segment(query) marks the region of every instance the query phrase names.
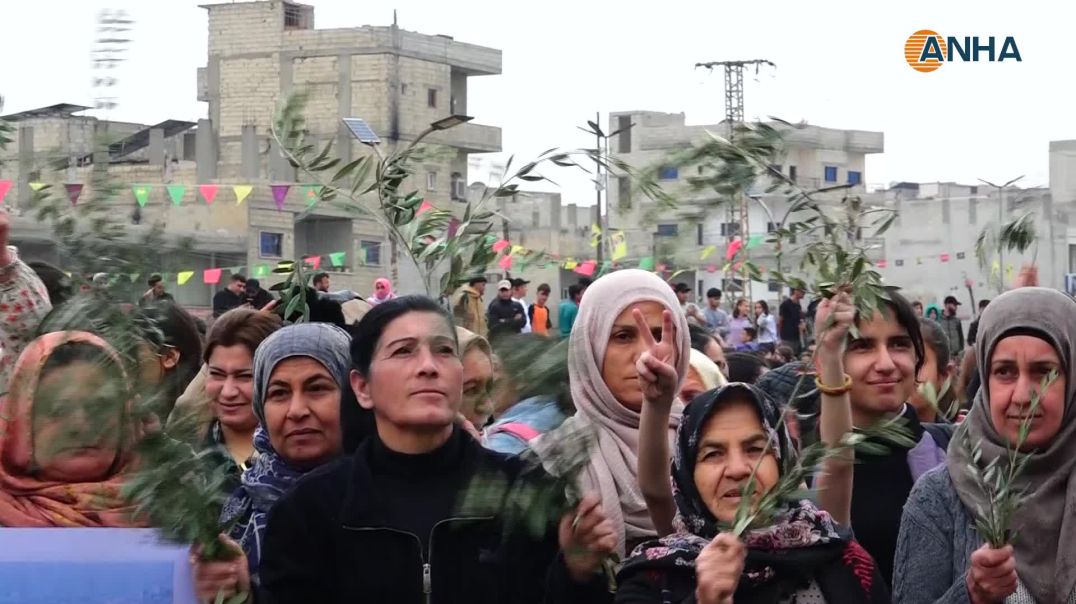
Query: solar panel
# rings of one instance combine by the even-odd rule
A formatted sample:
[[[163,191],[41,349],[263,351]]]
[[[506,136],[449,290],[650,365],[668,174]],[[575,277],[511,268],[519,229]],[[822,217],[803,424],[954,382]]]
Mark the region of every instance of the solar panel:
[[[360,118],[344,118],[343,121],[356,139],[365,144],[376,144],[380,143],[379,137],[375,134],[366,121]]]

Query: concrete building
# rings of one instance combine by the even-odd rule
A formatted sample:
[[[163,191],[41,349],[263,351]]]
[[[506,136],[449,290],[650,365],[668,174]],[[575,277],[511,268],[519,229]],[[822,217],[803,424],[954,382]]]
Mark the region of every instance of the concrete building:
[[[613,112],[609,119],[609,131],[625,129],[610,142],[612,154],[638,168],[656,167],[662,186],[681,202],[675,209],[664,208],[634,193],[628,178],[613,179],[608,188],[608,221],[610,229],[620,229],[627,235],[629,258],[652,256],[660,263],[671,267],[666,276],[692,285],[697,297],[702,298],[709,287],[724,287],[725,277],[721,270],[730,238],[740,234],[740,223],[731,221],[727,205],[719,205],[713,192],[691,190],[689,178],[703,174],[703,167],[680,168],[661,165],[672,154],[702,140],[709,131],[727,137],[728,128],[725,123],[709,125],[687,125],[684,113],[673,114],[647,111]],[[779,164],[774,166],[807,190],[847,183],[854,185],[839,195],[822,198],[836,200],[847,194],[866,195],[865,156],[884,151],[883,134],[879,132],[840,130],[807,125],[787,132],[785,149]],[[748,236],[767,233],[783,222],[787,209],[785,196],[765,193],[768,183],[760,183],[748,192]],[[751,285],[751,298],[777,301],[778,287],[774,284],[756,282]],[[767,246],[752,255],[752,259],[770,266],[775,266],[775,259]],[[737,297],[744,295],[743,285],[735,278],[728,289]],[[701,253],[711,245],[717,249],[703,261]],[[785,258],[786,269],[795,259]]]
[[[173,182],[187,184],[189,201],[176,209],[163,202],[147,204],[139,219],[144,224],[162,221],[173,235],[221,233],[234,239],[217,250],[209,239],[201,252],[231,254],[227,264],[248,266],[344,250],[348,257],[342,270],[332,274],[334,286],[368,293],[376,276],[392,276],[389,244],[385,231],[357,208],[334,202],[309,208],[297,189],[290,193],[283,211],[277,209],[268,187],[269,183],[311,183],[311,176],[295,172],[270,134],[274,115],[282,100],[299,91],[307,93],[306,124],[309,142],[332,142],[345,163],[372,151],[356,141],[342,124],[343,117],[363,117],[380,138],[383,154],[423,138],[429,149],[412,179],[400,188],[419,191],[433,204],[446,208],[464,197],[469,154],[500,151],[500,128],[467,123],[442,131],[427,133],[430,124],[448,116],[466,114],[468,77],[501,73],[501,51],[454,41],[450,36],[418,34],[395,26],[315,29],[313,6],[275,0],[205,5],[209,32],[207,64],[197,72],[197,99],[207,102],[207,116],[194,123],[170,121],[155,125],[108,123],[108,133],[138,137],[146,143],[134,151],[108,155],[115,177],[127,183],[163,184]],[[64,105],[20,117],[20,139],[12,145],[0,177],[18,179],[18,203],[29,199],[29,181],[87,182],[86,168],[48,174],[44,155],[84,156],[90,131],[104,129],[99,119],[76,115],[83,107]],[[255,189],[242,205],[220,202],[208,205],[195,198],[194,184],[253,184]],[[397,289],[416,292],[421,282],[414,267],[398,262]],[[210,287],[188,287],[191,297],[180,291],[182,302],[209,304]],[[136,204],[132,197],[114,201],[127,212]]]

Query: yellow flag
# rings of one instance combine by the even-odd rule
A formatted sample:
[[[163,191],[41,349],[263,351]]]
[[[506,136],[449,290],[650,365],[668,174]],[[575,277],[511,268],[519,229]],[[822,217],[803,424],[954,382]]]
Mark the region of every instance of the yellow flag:
[[[590,244],[591,247],[597,247],[602,231],[598,225],[592,224],[591,229],[592,236]]]
[[[33,182],[29,183],[30,188],[34,191],[37,191],[46,186],[46,183],[40,182]]]
[[[612,260],[617,261],[627,256],[628,252],[626,242],[620,241],[614,248],[612,254]]]
[[[991,272],[992,275],[996,275],[1000,276],[1001,272],[1001,266],[999,260],[995,259],[992,263]]]
[[[703,251],[701,255],[701,259],[704,260],[709,256],[716,251],[716,246],[712,245],[708,245]]]
[[[572,270],[576,268],[578,265],[578,263],[574,261],[569,261],[564,263],[564,268],[568,270]]]
[[[194,274],[194,271],[182,271],[177,274],[177,280],[179,285],[183,285],[187,283],[191,278]]]
[[[513,245],[511,249],[511,254],[514,255],[524,251],[525,247],[518,245]]]
[[[250,185],[234,185],[233,188],[236,198],[236,204],[238,205],[242,204],[244,200],[248,197],[251,192],[253,187]]]

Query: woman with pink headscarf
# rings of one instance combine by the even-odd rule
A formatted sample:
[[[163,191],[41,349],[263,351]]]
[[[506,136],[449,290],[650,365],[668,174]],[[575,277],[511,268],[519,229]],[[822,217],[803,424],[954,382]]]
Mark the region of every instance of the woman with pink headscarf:
[[[392,283],[386,278],[378,278],[374,284],[374,294],[366,301],[373,306],[396,297],[392,290]]]

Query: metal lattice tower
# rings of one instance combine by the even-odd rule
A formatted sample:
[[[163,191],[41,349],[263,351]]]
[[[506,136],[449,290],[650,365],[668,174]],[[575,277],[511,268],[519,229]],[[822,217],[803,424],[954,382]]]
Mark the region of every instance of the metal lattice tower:
[[[696,64],[696,68],[703,67],[711,70],[716,67],[723,67],[725,78],[725,118],[728,129],[728,137],[730,141],[734,139],[736,126],[744,122],[744,101],[743,72],[745,67],[753,65],[757,74],[759,67],[763,65],[776,66],[773,62],[763,59],[738,61],[715,61]],[[746,209],[746,196],[741,195],[740,199],[728,206],[728,224],[738,224],[742,242],[746,244],[746,237],[748,233],[748,213]],[[726,245],[731,245],[737,234],[732,228],[726,228]],[[732,281],[726,272],[722,288],[729,291]],[[750,291],[745,273],[743,293],[750,299]]]

